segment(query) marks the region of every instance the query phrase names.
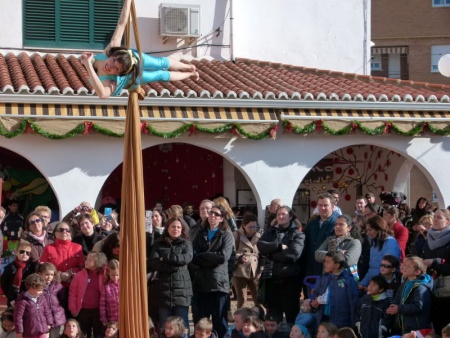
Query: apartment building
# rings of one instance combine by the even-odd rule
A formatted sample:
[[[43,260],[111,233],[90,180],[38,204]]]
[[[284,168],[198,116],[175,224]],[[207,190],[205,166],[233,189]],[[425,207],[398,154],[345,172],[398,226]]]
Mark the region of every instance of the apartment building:
[[[405,1],[393,0],[373,0],[372,5],[372,26],[371,39],[374,44],[371,51],[372,55],[371,67],[372,75],[416,81],[433,83],[450,84],[450,79],[441,75],[438,69],[438,61],[443,54],[450,54],[450,0],[411,0]]]

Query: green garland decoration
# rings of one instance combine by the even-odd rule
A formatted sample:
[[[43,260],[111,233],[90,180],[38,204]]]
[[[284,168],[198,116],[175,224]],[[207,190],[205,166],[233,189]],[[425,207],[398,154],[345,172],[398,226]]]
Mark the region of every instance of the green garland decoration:
[[[287,132],[292,132],[296,134],[309,134],[317,130],[323,129],[327,133],[334,136],[350,134],[353,130],[359,129],[359,131],[367,135],[375,136],[384,134],[392,131],[403,136],[415,136],[420,135],[427,131],[432,134],[443,136],[447,136],[450,135],[450,125],[443,129],[434,128],[430,124],[426,122],[417,125],[409,131],[402,131],[396,124],[389,121],[378,127],[372,129],[366,127],[359,121],[352,121],[341,129],[336,130],[327,125],[324,121],[318,120],[311,122],[303,127],[293,126],[289,120],[283,120],[282,122],[284,127]]]
[[[21,120],[19,128],[13,131],[8,131],[4,128],[3,124],[0,123],[0,135],[1,135],[7,138],[13,138],[22,134],[25,132],[28,122],[26,119],[22,119],[24,120]]]
[[[179,136],[189,130],[190,125],[186,124],[175,130],[171,132],[163,133],[165,132],[160,132],[154,129],[151,125],[147,125],[147,130],[148,130],[150,134],[160,137],[167,138],[174,138]]]
[[[385,130],[385,126],[384,124],[380,126],[373,129],[368,128],[363,126],[360,121],[354,121],[353,123],[355,124],[360,131],[367,135],[371,135],[376,136],[374,135],[379,135],[383,134]],[[354,128],[355,130],[357,129],[355,128]]]
[[[117,133],[105,128],[99,126],[95,124],[93,124],[92,129],[95,131],[107,136],[119,138],[123,138],[125,134],[123,133]]]
[[[297,134],[310,134],[316,131],[323,131],[331,135],[347,135],[357,130],[364,134],[374,136],[394,132],[400,135],[409,137],[428,133],[441,136],[450,136],[450,125],[442,129],[435,128],[427,122],[422,123],[417,125],[409,131],[402,131],[395,123],[388,121],[373,129],[365,127],[360,121],[350,121],[345,127],[336,130],[332,128],[325,122],[319,119],[311,122],[302,127],[295,126],[288,120],[283,120],[282,122],[285,132]],[[64,134],[58,134],[46,132],[30,119],[22,119],[19,124],[18,128],[12,131],[7,131],[0,122],[0,135],[9,138],[13,138],[25,133],[30,129],[42,136],[49,139],[65,139],[89,133],[90,130],[112,137],[123,138],[125,133],[117,133],[102,127],[92,122],[83,122],[71,130]],[[164,138],[175,138],[190,131],[189,135],[201,132],[211,134],[217,134],[229,132],[254,140],[259,140],[271,137],[271,132],[276,125],[272,125],[261,133],[257,134],[252,134],[245,131],[241,124],[237,123],[230,123],[214,128],[209,128],[205,127],[200,124],[188,123],[170,132],[162,132],[158,131],[148,124],[145,127],[149,134]]]
[[[433,132],[431,133],[443,136],[446,136],[450,134],[450,126],[448,126],[445,128],[441,129],[435,128],[429,124],[427,123],[426,125],[430,132]]]
[[[55,140],[71,138],[71,137],[75,137],[85,132],[85,125],[81,124],[64,134],[58,134],[50,133],[45,131],[29,119],[24,120],[26,121],[35,132],[42,136],[46,138]]]

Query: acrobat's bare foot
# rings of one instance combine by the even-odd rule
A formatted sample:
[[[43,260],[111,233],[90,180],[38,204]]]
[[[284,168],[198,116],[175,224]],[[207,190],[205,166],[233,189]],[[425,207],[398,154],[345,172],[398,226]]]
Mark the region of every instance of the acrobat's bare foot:
[[[190,77],[192,79],[196,81],[198,81],[200,78],[199,73],[196,71],[194,71]]]
[[[190,72],[196,72],[196,70],[197,70],[195,65],[191,64],[187,64],[189,65],[186,65],[186,70]]]

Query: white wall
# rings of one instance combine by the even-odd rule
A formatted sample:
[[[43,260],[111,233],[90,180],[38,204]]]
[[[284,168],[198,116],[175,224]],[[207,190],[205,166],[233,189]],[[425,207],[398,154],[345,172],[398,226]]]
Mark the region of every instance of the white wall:
[[[0,47],[14,49],[18,49],[22,48],[22,0],[0,0],[0,21],[1,25],[0,34]]]
[[[142,47],[143,51],[157,55],[175,55],[179,58],[203,58],[230,59],[230,48],[222,46],[230,44],[230,4],[233,3],[234,30],[234,57],[248,58],[330,70],[363,73],[363,43],[364,37],[363,2],[368,2],[370,9],[370,0],[331,1],[303,0],[247,0],[243,1],[221,0],[184,0],[160,1],[136,0],[137,14]],[[190,46],[187,40],[171,38],[165,45],[158,33],[158,19],[160,2],[182,4],[201,4],[201,23],[202,37],[192,44],[222,45],[215,47],[207,46],[177,51],[172,50]],[[22,21],[21,0],[0,0],[0,19],[3,27],[0,33],[0,49],[22,49]],[[367,21],[367,28],[370,37],[370,20]],[[221,31],[218,37],[215,31],[218,27]]]
[[[186,136],[171,140],[147,136],[142,136],[142,147],[145,148],[168,142],[183,142],[211,150],[223,156],[234,165],[239,167],[253,191],[258,204],[259,216],[262,223],[264,216],[264,208],[275,197],[281,198],[287,203],[293,200],[296,190],[306,174],[320,159],[335,150],[351,145],[371,143],[398,152],[418,167],[428,179],[438,196],[441,207],[450,204],[450,182],[447,178],[450,159],[448,152],[450,145],[450,138],[411,138],[399,136],[370,137],[363,135],[345,135],[339,137],[316,135],[305,137],[289,134],[279,134],[276,140],[268,139],[257,141],[238,138],[213,138],[208,135]],[[59,200],[62,216],[83,200],[95,202],[102,186],[108,176],[117,165],[123,161],[123,140],[97,135],[80,136],[76,138],[63,140],[48,140],[40,136],[26,134],[12,139],[2,138],[1,146],[16,152],[28,159],[47,177]]]

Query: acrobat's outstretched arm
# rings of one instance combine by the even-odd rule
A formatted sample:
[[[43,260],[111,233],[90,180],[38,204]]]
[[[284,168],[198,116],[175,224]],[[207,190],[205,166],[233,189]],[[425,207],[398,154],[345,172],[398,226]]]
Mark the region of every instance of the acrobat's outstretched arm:
[[[131,4],[133,0],[124,0],[124,4],[117,25],[110,42],[106,48],[105,49],[105,54],[107,54],[108,50],[112,47],[120,47],[125,29],[130,15]]]

